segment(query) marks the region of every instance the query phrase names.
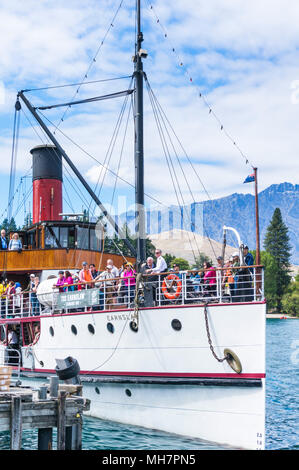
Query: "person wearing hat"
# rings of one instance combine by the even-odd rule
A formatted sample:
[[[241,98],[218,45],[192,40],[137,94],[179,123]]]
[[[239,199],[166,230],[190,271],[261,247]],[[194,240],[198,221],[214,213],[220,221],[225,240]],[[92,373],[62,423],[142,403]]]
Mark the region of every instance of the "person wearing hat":
[[[115,285],[114,276],[112,273],[112,266],[109,264],[107,264],[106,269],[93,280],[96,281],[103,281],[100,285],[100,296],[102,292],[103,294],[104,292],[104,305],[107,306],[108,310],[110,310],[112,305],[115,301],[114,299],[114,295],[116,292]],[[102,302],[100,298],[100,307],[102,307]]]
[[[254,298],[254,293],[252,285],[253,268],[249,268],[245,271],[244,269],[244,273],[243,275],[244,279],[243,280],[244,300],[247,301],[252,301]],[[254,264],[254,260],[253,255],[248,251],[248,247],[246,244],[243,249],[244,259],[246,265],[249,266],[253,266]]]
[[[128,262],[125,266],[125,269],[123,275],[125,293],[128,299],[128,304],[130,304],[134,300],[136,284],[136,272],[133,267],[132,263]]]
[[[243,249],[245,265],[250,266],[254,265],[254,260],[253,255],[248,251],[248,247],[246,244]]]
[[[222,287],[224,290],[224,295],[228,295],[232,297],[234,297],[234,277],[232,271],[233,259],[232,255],[226,264],[226,270],[225,270],[222,282]]]
[[[19,314],[21,309],[21,303],[22,291],[21,284],[18,282],[16,282],[15,285],[15,294],[13,298],[13,306],[14,314]]]
[[[233,260],[232,263],[232,274],[234,278],[234,285],[232,289],[233,293],[231,297],[232,297],[232,302],[239,302],[240,300],[239,296],[240,292],[240,284],[239,275],[240,261],[239,252],[235,251],[232,255]]]
[[[29,276],[29,281],[27,286],[26,289],[23,290],[23,294],[24,293],[30,292],[34,283],[35,274],[31,273]]]
[[[40,281],[38,276],[35,276],[31,294],[32,316],[33,315],[38,315],[39,313],[40,305],[39,301],[37,297],[37,291]]]

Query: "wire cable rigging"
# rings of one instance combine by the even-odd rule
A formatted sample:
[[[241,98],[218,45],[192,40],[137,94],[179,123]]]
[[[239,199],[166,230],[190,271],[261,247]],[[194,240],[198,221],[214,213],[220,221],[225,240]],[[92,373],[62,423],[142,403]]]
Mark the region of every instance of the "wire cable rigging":
[[[104,43],[110,31],[114,26],[114,22],[121,8],[124,1],[125,0],[121,0],[121,1],[110,23],[109,27],[108,27],[100,44],[90,63],[86,72],[80,84],[74,94],[71,100],[72,101],[75,99],[79,92],[83,84],[86,80],[90,71],[95,63]],[[70,106],[68,106],[62,115],[53,132],[55,134],[56,131],[63,121],[65,117],[66,114],[70,108]]]
[[[250,164],[250,165],[254,170],[254,166],[249,160],[249,159],[242,150],[234,138],[230,134],[226,129],[222,121],[218,116],[214,110],[206,97],[195,83],[190,73],[188,68],[182,60],[180,56],[177,52],[176,48],[171,45],[172,52],[176,55],[179,66],[184,70],[189,82],[195,86],[197,90],[198,94],[197,96],[203,101],[209,112],[209,115],[212,115],[217,122],[221,130],[231,142],[245,161],[246,164]],[[147,0],[146,0],[149,8],[153,13],[156,19],[156,24],[158,24],[162,30],[164,38],[169,40],[168,34],[165,28],[159,18],[152,4]]]

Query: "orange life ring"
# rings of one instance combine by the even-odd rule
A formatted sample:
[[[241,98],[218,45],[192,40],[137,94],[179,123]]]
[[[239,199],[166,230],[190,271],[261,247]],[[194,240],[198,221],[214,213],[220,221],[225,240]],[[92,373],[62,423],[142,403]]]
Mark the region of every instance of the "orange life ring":
[[[182,289],[182,283],[179,277],[173,274],[171,274],[164,278],[162,285],[162,291],[165,297],[170,300],[173,300],[179,297],[180,294]],[[174,293],[167,292],[169,287],[166,282],[167,280],[171,280],[175,281],[176,285],[176,288]]]

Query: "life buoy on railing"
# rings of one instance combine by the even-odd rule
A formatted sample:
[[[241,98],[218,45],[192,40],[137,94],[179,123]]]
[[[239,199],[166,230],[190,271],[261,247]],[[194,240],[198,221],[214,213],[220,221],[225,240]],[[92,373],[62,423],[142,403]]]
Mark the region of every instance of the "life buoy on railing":
[[[162,291],[165,297],[170,300],[173,300],[179,297],[180,294],[182,289],[182,283],[179,277],[173,274],[169,274],[166,278],[164,278],[162,285]],[[171,289],[169,288],[175,289],[173,293],[169,292],[168,289]],[[170,285],[169,286],[168,281],[172,281]]]

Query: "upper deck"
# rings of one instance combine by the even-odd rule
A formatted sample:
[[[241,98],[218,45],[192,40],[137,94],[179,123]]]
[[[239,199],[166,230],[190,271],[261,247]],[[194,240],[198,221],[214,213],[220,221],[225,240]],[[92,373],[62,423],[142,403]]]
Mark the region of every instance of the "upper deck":
[[[103,253],[104,243],[103,238],[99,237],[97,232],[96,223],[92,222],[77,221],[62,220],[64,221],[51,221],[35,224],[31,226],[26,230],[17,232],[22,244],[22,251],[14,251],[4,250],[0,251],[0,262],[1,270],[7,273],[13,273],[26,274],[29,272],[39,272],[45,270],[66,270],[80,269],[83,261],[94,264],[99,269],[103,269],[106,265],[107,259],[112,259],[116,265],[121,265],[123,261],[122,257],[115,253]],[[134,262],[134,258],[127,257],[129,261]]]

